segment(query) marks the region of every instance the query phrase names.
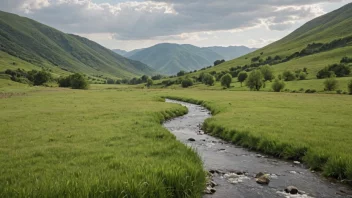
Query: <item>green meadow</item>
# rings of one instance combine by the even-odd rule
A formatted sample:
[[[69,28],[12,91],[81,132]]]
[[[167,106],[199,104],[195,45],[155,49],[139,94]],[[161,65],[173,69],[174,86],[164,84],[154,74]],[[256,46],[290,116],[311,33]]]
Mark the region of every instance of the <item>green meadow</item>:
[[[0,117],[1,132],[0,138],[0,197],[170,197],[200,197],[205,185],[205,174],[201,160],[195,151],[178,142],[173,135],[161,126],[162,121],[185,114],[187,110],[179,105],[164,103],[162,97],[174,98],[204,105],[212,111],[214,116],[206,121],[203,127],[207,133],[246,147],[283,158],[301,160],[313,169],[323,171],[324,175],[342,179],[352,179],[352,141],[351,130],[352,101],[350,95],[229,91],[186,89],[149,89],[138,87],[92,85],[90,90],[75,90],[59,88],[24,87],[17,84],[13,93],[11,88],[1,90]]]
[[[0,140],[0,197],[200,197],[205,184],[205,175],[200,158],[194,151],[176,140],[174,136],[160,125],[163,120],[182,115],[187,112],[186,108],[180,106],[164,103],[155,91],[123,90],[89,90],[85,91],[53,88],[49,89],[41,89],[26,92],[22,95],[10,95],[2,92],[0,107],[0,123],[1,127]]]

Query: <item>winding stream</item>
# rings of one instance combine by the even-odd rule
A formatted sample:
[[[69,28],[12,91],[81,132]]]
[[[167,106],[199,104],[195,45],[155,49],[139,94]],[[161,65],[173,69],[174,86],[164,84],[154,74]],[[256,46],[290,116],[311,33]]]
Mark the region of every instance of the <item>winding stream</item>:
[[[250,151],[205,134],[200,128],[204,121],[211,116],[209,111],[201,106],[167,99],[166,102],[180,104],[187,107],[190,112],[186,115],[173,119],[164,123],[164,127],[170,131],[176,136],[178,140],[195,149],[203,159],[204,167],[208,170],[215,172],[212,179],[217,184],[215,193],[210,195],[204,195],[204,197],[225,198],[225,197],[240,198],[256,198],[263,197],[268,198],[293,197],[298,198],[303,197],[329,198],[352,197],[352,192],[350,188],[340,184],[333,183],[328,180],[323,178],[316,173],[313,173],[300,164],[273,158]],[[270,175],[270,183],[267,185],[256,184],[255,175],[260,172]],[[294,186],[298,188],[300,194],[292,195],[284,192],[284,189],[289,186]],[[233,177],[229,173],[239,173]],[[188,141],[191,137],[196,141]]]

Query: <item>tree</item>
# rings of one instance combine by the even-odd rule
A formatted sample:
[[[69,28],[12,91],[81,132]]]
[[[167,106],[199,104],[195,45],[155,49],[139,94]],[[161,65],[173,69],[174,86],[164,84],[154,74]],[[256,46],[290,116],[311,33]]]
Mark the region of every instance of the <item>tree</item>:
[[[214,62],[214,66],[216,66],[220,64],[225,62],[225,60],[217,60]]]
[[[149,78],[148,77],[146,85],[148,88],[152,86],[153,84],[153,80]]]
[[[41,71],[31,70],[33,71],[29,71],[27,75],[28,80],[32,81],[34,85],[42,85],[47,82],[51,79],[52,79],[52,77],[50,73],[49,72]]]
[[[259,91],[264,85],[264,79],[262,73],[258,70],[253,70],[249,75],[246,81],[246,86],[250,88],[250,90],[254,90]]]
[[[149,78],[148,76],[144,75],[141,77],[141,82],[144,83],[146,83]]]
[[[176,76],[184,76],[186,72],[182,70],[176,74],[178,75]]]
[[[349,94],[352,94],[352,80],[350,80],[348,84],[348,88]]]
[[[263,76],[265,81],[269,81],[271,82],[275,77],[274,78],[274,73],[272,69],[269,65],[266,65],[262,67],[261,66],[260,70]]]
[[[248,78],[248,74],[245,72],[240,72],[238,75],[238,80],[241,84],[241,88],[242,87],[242,83]]]
[[[336,77],[329,77],[331,78],[327,78],[324,82],[325,90],[328,91],[332,91],[337,89],[338,87],[338,81],[334,78]]]
[[[284,89],[285,85],[284,81],[277,79],[275,79],[272,85],[272,89],[276,92],[279,92]]]
[[[115,81],[112,79],[107,79],[107,84],[115,84]]]
[[[181,85],[184,89],[185,88],[189,87],[193,85],[193,80],[189,78],[186,78],[182,80]]]
[[[60,78],[58,82],[60,87],[70,87],[74,89],[88,89],[88,83],[87,81],[82,74],[76,73],[69,76]]]
[[[73,89],[88,89],[88,83],[82,74],[76,73],[70,76],[70,84]]]
[[[290,71],[284,71],[282,75],[283,80],[286,81],[292,81],[296,79],[296,77],[294,73]]]
[[[204,74],[202,78],[202,82],[206,85],[213,86],[215,83],[215,78],[211,75],[207,73],[205,74]]]
[[[227,75],[222,76],[220,80],[221,81],[221,85],[224,87],[229,88],[231,84],[232,80],[232,76],[229,74],[225,74]]]
[[[328,78],[332,76],[333,75],[335,74],[331,71],[330,72],[328,67],[326,67],[324,68],[319,71],[318,71],[317,75],[316,75],[318,79]]]

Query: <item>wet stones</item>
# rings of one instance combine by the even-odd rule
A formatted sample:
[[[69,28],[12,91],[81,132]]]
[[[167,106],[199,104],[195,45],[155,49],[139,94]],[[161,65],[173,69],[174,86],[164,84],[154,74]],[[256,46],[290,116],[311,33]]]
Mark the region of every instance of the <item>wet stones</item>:
[[[256,177],[256,182],[259,184],[264,185],[268,185],[270,182],[269,176],[268,174],[264,174],[261,172],[257,174]]]
[[[249,179],[250,179],[250,178],[242,174],[241,175],[234,173],[228,173],[224,175],[224,179],[225,177],[229,183],[234,184],[242,183],[244,180]]]
[[[213,174],[218,173],[220,173],[220,171],[214,170],[209,170],[209,174],[207,178],[206,189],[204,191],[205,194],[214,194],[216,191],[215,186],[219,185],[218,184],[212,180]]]
[[[193,138],[189,138],[188,141],[195,142],[193,141],[197,141]]]
[[[285,192],[291,194],[298,194],[298,192],[299,192],[297,188],[293,186],[287,186],[289,187],[285,188]]]
[[[214,194],[216,191],[216,189],[211,187],[207,187],[204,191],[205,194]]]
[[[298,161],[294,161],[293,163],[296,165],[302,164]]]

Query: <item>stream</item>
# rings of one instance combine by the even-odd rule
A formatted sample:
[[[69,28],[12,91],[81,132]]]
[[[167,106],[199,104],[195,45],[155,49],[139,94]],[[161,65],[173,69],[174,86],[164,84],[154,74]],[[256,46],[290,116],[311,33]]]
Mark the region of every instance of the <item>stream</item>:
[[[265,155],[251,151],[205,134],[200,128],[205,120],[211,117],[211,113],[206,109],[198,105],[166,99],[166,102],[180,104],[188,108],[188,114],[165,122],[163,126],[175,135],[179,141],[195,149],[203,160],[204,168],[212,173],[212,179],[215,185],[214,188],[217,191],[213,194],[206,194],[202,197],[209,198],[224,198],[228,197],[235,198],[258,198],[262,197],[269,198],[308,198],[312,197],[321,198],[333,198],[352,197],[352,189],[348,186],[333,182],[320,176],[319,173],[312,172],[298,162],[287,161],[278,159]],[[270,180],[269,185],[262,185],[257,183],[255,177],[260,172],[264,173]],[[300,191],[296,194],[285,193],[285,190],[288,186],[294,186]]]

